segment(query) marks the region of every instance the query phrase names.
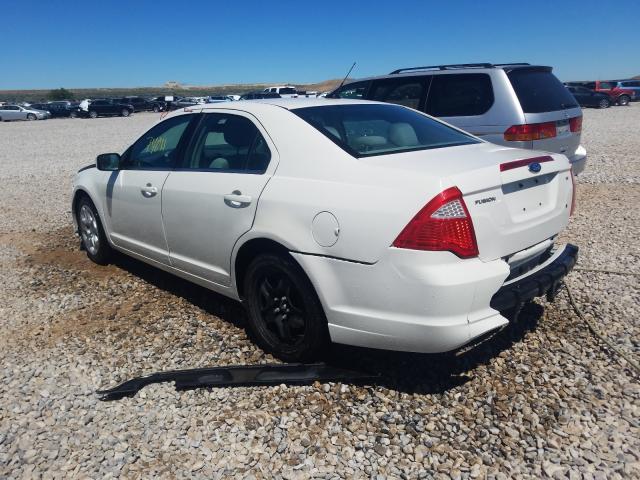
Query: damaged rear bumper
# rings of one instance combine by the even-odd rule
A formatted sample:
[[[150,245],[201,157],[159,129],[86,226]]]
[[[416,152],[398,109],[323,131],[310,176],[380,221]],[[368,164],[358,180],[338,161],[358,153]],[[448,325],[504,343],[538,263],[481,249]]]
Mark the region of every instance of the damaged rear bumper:
[[[542,268],[531,273],[521,279],[517,279],[502,286],[493,296],[490,303],[491,308],[502,312],[514,309],[518,310],[526,303],[537,297],[546,296],[553,298],[560,287],[563,279],[574,267],[578,258],[578,247],[568,243],[560,252],[556,252],[552,261]]]

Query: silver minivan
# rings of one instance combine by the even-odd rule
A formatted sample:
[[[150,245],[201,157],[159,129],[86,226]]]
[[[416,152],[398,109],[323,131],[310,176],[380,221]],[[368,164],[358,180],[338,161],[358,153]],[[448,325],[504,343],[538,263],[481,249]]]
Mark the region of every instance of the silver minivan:
[[[578,174],[584,170],[586,162],[586,150],[580,143],[582,123],[582,111],[574,98],[552,72],[552,67],[526,64],[497,64],[479,63],[405,68],[394,71],[387,75],[367,78],[344,84],[326,98],[356,98],[401,104],[424,112],[493,143],[514,147],[539,150],[565,154],[569,158],[574,173]]]

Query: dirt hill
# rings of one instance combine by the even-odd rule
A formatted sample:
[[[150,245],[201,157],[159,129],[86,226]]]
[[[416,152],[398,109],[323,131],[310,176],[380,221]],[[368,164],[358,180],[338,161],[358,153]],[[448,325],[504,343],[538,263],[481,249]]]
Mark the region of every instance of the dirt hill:
[[[261,90],[274,84],[259,83],[255,84],[238,84],[203,86],[189,85],[182,85],[177,82],[168,82],[163,86],[154,87],[92,88],[70,89],[76,99],[87,98],[120,97],[132,95],[139,96],[155,96],[166,95],[189,96],[201,96],[235,94],[242,94],[250,91]],[[46,100],[50,90],[0,90],[0,101],[12,102],[21,101],[33,102]],[[341,79],[334,79],[310,84],[293,84],[300,90],[324,92],[332,90],[340,84]]]

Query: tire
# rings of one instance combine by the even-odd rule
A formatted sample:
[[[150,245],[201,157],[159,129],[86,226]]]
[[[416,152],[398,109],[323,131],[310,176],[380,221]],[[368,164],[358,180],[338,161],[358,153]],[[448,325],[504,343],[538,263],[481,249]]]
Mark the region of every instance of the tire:
[[[155,113],[159,113],[160,110],[158,106],[156,105],[154,105],[153,108],[153,112]]]
[[[74,118],[72,119],[78,118],[78,112],[74,111],[70,112],[70,118]]]
[[[631,98],[627,95],[620,95],[622,96],[618,97],[618,105],[622,106],[626,106],[629,105],[630,99]]]
[[[106,236],[96,209],[89,197],[83,196],[77,203],[75,213],[82,244],[90,260],[97,264],[102,265],[108,264],[113,252]]]
[[[89,111],[89,117],[93,119],[94,119],[98,117],[98,113],[95,111]]]
[[[129,116],[131,112],[127,109],[123,109],[121,112],[121,116],[123,117],[127,117]]]
[[[611,101],[608,99],[604,98],[600,100],[598,104],[598,108],[602,109],[609,108],[611,105]]]
[[[37,120],[37,118],[35,114],[31,114],[31,113],[27,115],[26,119],[29,121],[33,121]]]
[[[329,344],[329,338],[326,318],[319,300],[311,283],[302,269],[288,256],[273,254],[261,254],[250,263],[244,277],[244,290],[250,332],[258,345],[264,350],[271,353],[285,361],[301,362],[316,359]]]

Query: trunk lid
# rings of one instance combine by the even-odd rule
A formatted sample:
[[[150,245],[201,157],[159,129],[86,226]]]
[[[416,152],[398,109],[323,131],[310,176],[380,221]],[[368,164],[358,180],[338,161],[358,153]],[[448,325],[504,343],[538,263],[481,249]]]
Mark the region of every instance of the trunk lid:
[[[486,143],[444,149],[438,152],[417,152],[366,158],[365,163],[410,171],[414,174],[423,174],[440,179],[441,191],[451,186],[457,186],[462,193],[474,226],[480,259],[488,261],[509,256],[557,235],[568,223],[573,189],[569,162],[564,155],[548,155],[542,152],[509,148]],[[409,219],[425,204],[430,201],[429,197],[413,212],[409,212]],[[531,163],[539,163],[540,170],[528,168]],[[509,168],[513,162],[520,162],[517,167]],[[501,172],[501,165],[506,165]]]

